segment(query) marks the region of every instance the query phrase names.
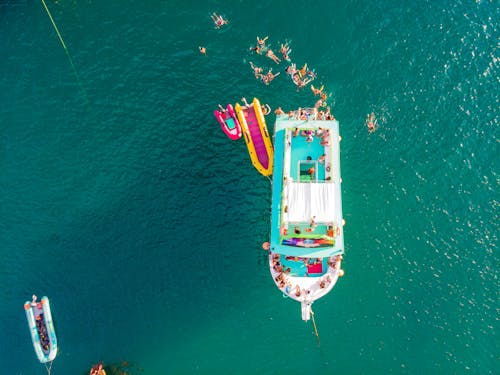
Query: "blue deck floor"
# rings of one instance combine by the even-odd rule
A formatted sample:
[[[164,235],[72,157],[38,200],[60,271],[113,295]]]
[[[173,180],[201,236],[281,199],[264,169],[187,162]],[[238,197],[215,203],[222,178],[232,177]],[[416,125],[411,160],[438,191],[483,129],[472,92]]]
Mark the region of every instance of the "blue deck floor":
[[[300,161],[306,161],[308,156],[310,156],[312,161],[317,161],[320,156],[324,154],[325,151],[323,146],[320,143],[320,138],[315,136],[313,138],[313,142],[307,142],[306,137],[299,134],[295,137],[292,137],[292,147],[294,151],[292,155],[290,170],[290,174],[295,181],[299,180],[298,167]],[[318,181],[325,179],[325,175],[324,164],[318,164],[317,173],[317,177]]]
[[[307,268],[305,264],[303,258],[296,261],[292,260],[287,260],[285,255],[280,257],[280,261],[283,266],[284,270],[290,268],[289,276],[300,277],[306,277],[304,276],[313,277],[319,277],[323,275],[327,271],[328,267],[328,259],[324,258],[322,262],[322,273],[314,274],[307,274]]]

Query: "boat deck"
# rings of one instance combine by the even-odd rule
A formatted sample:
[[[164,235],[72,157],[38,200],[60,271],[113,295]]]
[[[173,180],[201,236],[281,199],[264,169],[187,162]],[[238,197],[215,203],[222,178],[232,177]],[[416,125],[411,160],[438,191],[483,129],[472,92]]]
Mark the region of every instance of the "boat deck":
[[[302,301],[306,300],[313,301],[320,298],[329,292],[335,285],[340,275],[341,259],[339,256],[328,259],[322,259],[320,264],[312,264],[318,259],[307,259],[303,258],[295,259],[282,255],[278,259],[274,259],[276,255],[270,254],[269,259],[269,263],[271,274],[276,285],[283,294],[298,301]],[[275,267],[277,260],[283,269],[277,270]],[[328,264],[329,261],[334,261],[336,265]],[[309,263],[308,267],[305,262]],[[318,271],[321,267],[321,272]],[[315,268],[313,271],[311,267]]]
[[[225,121],[226,125],[227,125],[228,129],[232,130],[236,128],[236,124],[233,118],[229,117],[227,117]]]
[[[343,273],[341,269],[342,255],[344,251],[343,224],[341,197],[339,126],[337,120],[316,120],[314,115],[304,119],[290,118],[286,115],[277,116],[274,135],[274,164],[272,194],[271,230],[269,265],[274,282],[284,295],[302,303],[304,320],[308,320],[307,308],[311,303],[329,292]]]
[[[287,255],[314,258],[328,257],[343,251],[342,215],[340,197],[340,174],[338,121],[288,119],[286,115],[278,117],[275,128],[275,153],[273,181],[273,201],[271,237],[271,251]],[[324,221],[316,220],[316,228],[310,228],[311,217],[298,219],[292,214],[288,210],[285,184],[298,183],[305,189],[315,190],[311,194],[318,192],[324,192],[331,197],[331,207],[335,218]],[[325,240],[320,246],[308,244],[308,237],[318,238],[322,236],[328,237],[330,244]],[[324,132],[329,131],[328,141],[325,145],[325,138],[315,133],[319,129]],[[286,246],[282,239],[289,239],[300,243],[296,246]],[[303,184],[308,182],[314,183],[309,187]],[[303,238],[305,243],[300,242],[296,237]],[[294,236],[296,232],[300,232],[300,236]],[[331,234],[333,226],[335,234]],[[281,196],[281,201],[275,199]]]
[[[318,263],[314,261],[311,261],[305,258],[284,256],[280,256],[280,262],[285,270],[290,269],[289,276],[302,277],[319,277],[325,274],[328,267],[327,259],[325,258],[320,259]]]

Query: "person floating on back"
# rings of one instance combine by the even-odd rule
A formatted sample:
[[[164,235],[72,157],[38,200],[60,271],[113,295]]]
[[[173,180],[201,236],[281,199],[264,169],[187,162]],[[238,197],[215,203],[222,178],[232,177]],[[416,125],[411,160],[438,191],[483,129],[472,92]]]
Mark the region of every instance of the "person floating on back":
[[[218,15],[214,12],[211,16],[211,18],[214,23],[216,28],[219,29],[220,29],[220,27],[226,24],[228,24],[229,21],[225,19],[220,15]]]

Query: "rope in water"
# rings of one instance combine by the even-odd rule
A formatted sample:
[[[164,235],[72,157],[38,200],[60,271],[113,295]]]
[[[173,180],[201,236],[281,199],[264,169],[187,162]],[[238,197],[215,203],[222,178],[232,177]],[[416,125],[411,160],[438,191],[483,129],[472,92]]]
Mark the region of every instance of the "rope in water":
[[[52,360],[50,363],[50,365],[45,364],[45,365],[48,375],[51,375],[51,369],[53,362]]]
[[[44,0],[41,0],[51,21],[56,32],[62,44],[64,49],[68,52],[68,50],[64,41],[61,35],[53,18]]]
[[[44,0],[41,0],[46,11],[56,32],[61,43],[65,51],[71,66],[76,77],[78,83],[83,92],[85,93],[81,84],[81,82],[77,71],[75,67],[72,59],[68,49],[54,20],[49,9],[46,4]]]
[[[318,344],[318,347],[320,347],[320,338],[318,332],[317,327],[315,322],[314,313],[311,307],[311,313],[313,325],[314,329]]]

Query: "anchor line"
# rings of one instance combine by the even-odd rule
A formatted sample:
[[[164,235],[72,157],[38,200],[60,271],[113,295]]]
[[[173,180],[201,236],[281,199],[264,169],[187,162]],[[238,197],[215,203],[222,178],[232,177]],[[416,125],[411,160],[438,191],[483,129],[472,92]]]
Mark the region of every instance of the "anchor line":
[[[318,347],[320,347],[320,339],[316,324],[315,322],[314,313],[311,307],[311,313],[313,325],[314,329],[318,344]]]
[[[45,365],[48,375],[51,375],[51,370],[53,362],[54,361],[50,361],[50,365],[45,364]]]
[[[73,62],[72,58],[59,30],[56,24],[48,7],[45,2],[45,0],[41,0],[42,3],[49,17],[59,39],[64,49],[70,64],[72,68],[76,78],[77,82],[81,89],[84,94],[84,95],[86,99],[86,94],[81,83],[81,81],[78,73]]]

